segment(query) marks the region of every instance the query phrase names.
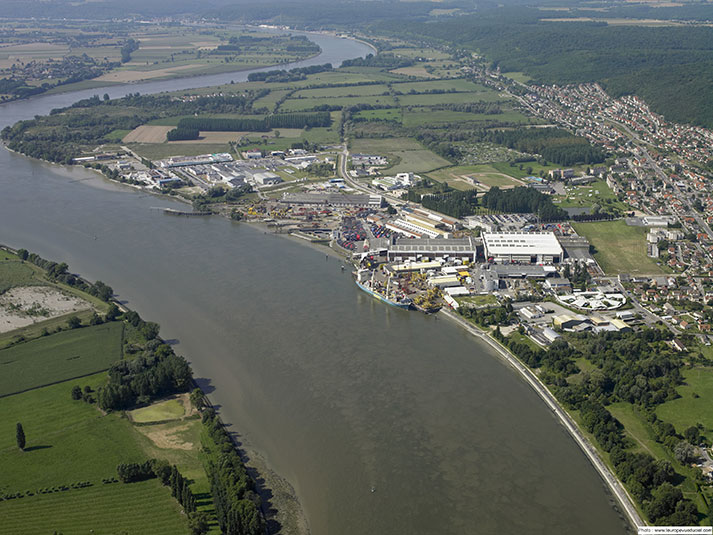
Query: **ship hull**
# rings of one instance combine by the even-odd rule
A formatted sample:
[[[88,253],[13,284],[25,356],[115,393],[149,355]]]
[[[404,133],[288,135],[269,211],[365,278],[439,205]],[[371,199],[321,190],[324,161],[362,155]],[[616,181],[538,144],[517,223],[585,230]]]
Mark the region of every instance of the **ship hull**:
[[[358,281],[355,280],[355,282],[359,288],[373,297],[391,306],[398,308],[405,309],[410,309],[412,304],[401,303],[393,301],[375,292]]]

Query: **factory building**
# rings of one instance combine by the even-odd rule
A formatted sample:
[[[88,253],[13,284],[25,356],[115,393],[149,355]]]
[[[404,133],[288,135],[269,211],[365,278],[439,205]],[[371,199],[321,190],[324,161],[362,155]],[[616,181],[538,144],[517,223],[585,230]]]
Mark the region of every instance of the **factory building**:
[[[477,246],[472,237],[452,239],[397,239],[394,244],[390,245],[388,249],[388,262],[396,261],[400,262],[408,260],[420,260],[441,258],[450,260],[459,259],[475,262],[477,254]]]
[[[345,194],[334,193],[285,193],[280,201],[281,203],[297,205],[316,206],[314,207],[325,206],[350,207],[357,207],[380,208],[383,206],[383,197],[379,195]]]
[[[541,233],[483,233],[482,237],[484,242],[486,258],[496,263],[551,264],[561,263],[563,256],[563,250],[554,233],[548,232]]]

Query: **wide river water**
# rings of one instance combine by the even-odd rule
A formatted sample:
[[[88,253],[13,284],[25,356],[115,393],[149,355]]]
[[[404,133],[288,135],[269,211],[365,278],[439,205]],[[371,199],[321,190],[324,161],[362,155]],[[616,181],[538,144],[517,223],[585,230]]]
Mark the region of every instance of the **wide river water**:
[[[28,249],[50,259],[67,262],[74,271],[111,284],[119,296],[144,317],[161,323],[163,338],[178,340],[177,350],[188,358],[221,414],[247,448],[293,485],[313,534],[621,534],[628,530],[605,486],[578,447],[530,387],[486,347],[448,321],[387,307],[360,291],[338,261],[320,251],[250,226],[216,218],[180,218],[163,215],[156,207],[183,205],[108,182],[88,170],[50,165],[0,150],[0,243]],[[247,71],[47,96],[0,106],[0,128],[96,93],[117,97],[129,92],[149,93],[245,80]],[[321,45],[323,54],[299,65],[330,62],[366,55],[368,47],[354,41],[323,35],[311,37]]]

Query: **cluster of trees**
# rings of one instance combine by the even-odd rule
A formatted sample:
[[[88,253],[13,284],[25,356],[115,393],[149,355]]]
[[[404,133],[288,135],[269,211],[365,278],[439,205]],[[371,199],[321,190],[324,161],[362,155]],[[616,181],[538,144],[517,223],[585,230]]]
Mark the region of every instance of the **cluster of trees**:
[[[205,427],[203,446],[206,453],[206,469],[211,485],[211,492],[214,500],[216,513],[221,532],[227,535],[261,535],[264,531],[264,521],[259,509],[259,498],[254,491],[254,483],[247,473],[228,433],[216,415],[213,409],[209,408],[203,412],[203,423]]]
[[[128,63],[131,59],[131,54],[135,51],[139,49],[139,41],[132,38],[129,38],[124,45],[120,48],[121,58],[121,63]]]
[[[265,132],[275,128],[329,127],[331,123],[331,115],[327,112],[309,112],[301,113],[277,114],[258,119],[244,118],[237,119],[198,117],[184,118],[179,121],[177,129],[190,129],[202,131],[232,131],[237,132],[244,131]]]
[[[564,166],[568,166],[580,163],[590,164],[603,162],[607,154],[602,149],[592,146],[585,137],[576,136],[565,130],[554,128],[530,129],[518,128],[507,130],[492,130],[486,135],[486,140],[498,144],[503,145],[516,150],[533,154],[538,154],[548,160]]]
[[[210,205],[213,204],[227,202],[235,202],[252,191],[252,187],[247,185],[236,188],[225,188],[221,186],[214,186],[202,194],[196,195],[193,200],[192,205],[194,210],[200,212],[205,212],[210,211]]]
[[[489,209],[501,212],[510,213],[532,213],[536,214],[544,221],[559,221],[568,219],[567,212],[553,204],[550,197],[532,188],[524,186],[520,186],[515,188],[507,190],[502,190],[498,187],[493,187],[485,194],[481,200],[483,206]]]
[[[411,66],[415,63],[413,59],[403,57],[399,57],[391,53],[381,53],[377,55],[369,54],[363,58],[356,58],[342,61],[341,68],[354,67],[375,67],[389,70]]]
[[[24,261],[27,261],[43,269],[51,280],[57,281],[86,292],[104,301],[108,302],[111,298],[113,294],[113,289],[101,281],[96,281],[93,285],[83,279],[73,274],[68,271],[68,266],[65,262],[59,263],[44,259],[35,253],[30,253],[25,249],[19,249],[17,252],[18,257]]]
[[[426,208],[457,218],[461,218],[469,215],[473,215],[478,204],[477,195],[477,190],[459,191],[452,191],[440,194],[428,194],[422,195],[410,189],[407,195],[408,201],[419,202]]]
[[[191,140],[195,140],[199,138],[200,134],[200,130],[196,128],[184,126],[179,126],[167,132],[166,137],[168,141]]]
[[[124,483],[129,483],[158,478],[164,486],[170,486],[172,495],[181,505],[189,516],[196,511],[196,497],[190,489],[189,480],[183,476],[175,465],[170,465],[166,460],[151,459],[141,463],[122,463],[117,466],[117,472],[119,480]]]
[[[142,354],[130,360],[121,360],[113,364],[109,370],[107,384],[97,390],[98,406],[104,410],[119,410],[132,408],[139,404],[148,402],[153,399],[175,393],[188,391],[192,383],[192,370],[184,358],[175,354],[168,345],[158,340],[153,340],[148,343]]]
[[[275,82],[290,82],[303,80],[307,78],[307,75],[330,71],[334,68],[330,62],[325,64],[289,69],[291,70],[274,70],[259,72],[253,72],[248,75],[248,81],[263,81],[268,83]]]

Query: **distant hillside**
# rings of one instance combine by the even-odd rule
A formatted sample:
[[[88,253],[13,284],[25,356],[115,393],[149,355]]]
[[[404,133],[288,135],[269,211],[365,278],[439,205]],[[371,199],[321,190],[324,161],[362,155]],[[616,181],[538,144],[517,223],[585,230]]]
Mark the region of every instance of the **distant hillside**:
[[[515,10],[499,9],[476,16],[467,16],[429,24],[406,24],[402,29],[412,36],[426,36],[480,52],[504,72],[524,72],[538,82],[562,84],[599,81],[614,95],[636,94],[646,99],[655,111],[663,114],[670,120],[713,127],[713,101],[710,97],[710,88],[713,81],[713,28],[701,26],[675,26],[655,27],[633,26],[612,26],[599,22],[545,22],[540,19],[559,15],[550,12],[522,9]],[[383,24],[381,31],[392,31]]]

